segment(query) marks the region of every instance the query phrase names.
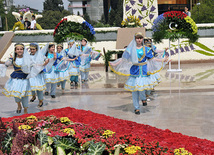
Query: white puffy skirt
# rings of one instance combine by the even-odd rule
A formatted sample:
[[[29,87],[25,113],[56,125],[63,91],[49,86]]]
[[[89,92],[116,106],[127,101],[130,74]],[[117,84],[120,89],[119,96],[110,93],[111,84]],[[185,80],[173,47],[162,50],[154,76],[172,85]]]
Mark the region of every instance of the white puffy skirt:
[[[4,88],[2,92],[5,96],[10,97],[16,97],[21,99],[23,97],[30,96],[32,95],[31,92],[30,84],[29,79],[16,79],[10,78],[6,83]]]
[[[45,78],[45,82],[48,83],[57,83],[61,81],[68,80],[69,80],[69,74],[67,70],[65,71],[60,72],[56,71],[55,72],[55,67],[53,66],[51,71],[50,73],[46,73],[44,74]]]
[[[130,91],[139,91],[150,90],[154,88],[160,81],[160,75],[158,74],[152,74],[154,75],[146,76],[130,76],[124,86],[124,89]]]
[[[31,78],[29,79],[32,92],[33,91],[37,91],[35,90],[42,91],[46,89],[46,87],[44,75],[44,73],[41,73],[36,76],[37,77]]]

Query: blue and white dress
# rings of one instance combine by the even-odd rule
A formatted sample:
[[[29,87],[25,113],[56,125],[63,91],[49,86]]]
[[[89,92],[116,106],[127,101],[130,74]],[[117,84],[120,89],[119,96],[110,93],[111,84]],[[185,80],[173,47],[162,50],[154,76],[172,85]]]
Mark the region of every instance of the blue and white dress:
[[[31,89],[33,91],[38,91],[36,90],[41,91],[42,91],[46,89],[46,87],[44,73],[42,70],[39,74],[32,78],[29,78]],[[35,59],[35,55],[30,55],[31,57],[31,59]]]
[[[119,75],[129,76],[129,77],[124,86],[124,89],[132,92],[137,91],[151,90],[152,89],[159,83],[160,77],[157,76],[160,74],[154,74],[158,72],[164,67],[165,63],[162,61],[157,61],[153,59],[154,57],[151,48],[144,46],[140,49],[136,49],[136,44],[135,46],[134,51],[129,49],[124,52],[123,57],[109,64],[112,71]]]
[[[6,83],[4,88],[2,92],[5,96],[10,97],[16,97],[21,99],[22,97],[31,96],[31,89],[29,79],[26,79],[28,75],[29,74],[25,74],[21,69],[21,65],[23,64],[23,58],[16,58],[15,62],[12,57],[7,61],[10,61],[10,64],[7,66],[12,65],[13,65],[14,69],[14,71],[10,76],[9,80]]]
[[[57,67],[59,65],[64,62],[62,61],[63,57],[63,56],[58,53],[56,53],[57,58],[56,59],[53,64],[52,68],[48,71],[45,69],[44,68],[45,75],[44,73],[45,77],[45,82],[48,83],[57,83],[61,81],[68,80],[69,80],[69,75],[67,69],[67,68],[62,70]],[[49,52],[47,58],[51,59],[54,58],[54,54],[50,53]]]
[[[82,72],[89,72],[90,70],[90,66],[91,60],[99,60],[99,59],[101,55],[101,53],[91,50],[93,49],[87,45],[85,46],[79,46],[78,49],[82,51],[80,58],[81,62],[79,69]]]
[[[80,59],[80,58],[79,56],[76,60],[68,62],[71,63],[69,65],[69,69],[68,70],[69,76],[78,76],[79,74]],[[69,59],[74,59],[78,56],[70,56],[68,53],[68,51],[65,51],[66,55]]]
[[[140,49],[137,49],[138,63],[138,64],[133,65],[130,69],[130,75],[127,81],[124,86],[124,90],[125,89],[129,91],[137,91],[150,90],[154,88],[154,86],[158,85],[159,79],[160,78],[156,79],[156,74],[153,74],[153,76],[148,75],[147,70],[147,60],[152,59],[153,57],[152,50],[146,47],[144,47]],[[144,48],[145,50],[142,49]]]

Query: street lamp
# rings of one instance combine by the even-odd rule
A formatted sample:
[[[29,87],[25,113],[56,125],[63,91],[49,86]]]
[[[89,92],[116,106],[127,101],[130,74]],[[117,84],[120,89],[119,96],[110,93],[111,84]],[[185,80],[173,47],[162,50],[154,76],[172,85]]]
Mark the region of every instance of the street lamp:
[[[199,21],[199,9],[200,3],[196,3],[198,11],[197,24]]]
[[[5,12],[4,10],[5,15],[5,19],[6,31],[8,31],[8,24],[7,20],[8,8],[6,5],[7,5],[5,0],[4,5],[5,5],[4,8]]]

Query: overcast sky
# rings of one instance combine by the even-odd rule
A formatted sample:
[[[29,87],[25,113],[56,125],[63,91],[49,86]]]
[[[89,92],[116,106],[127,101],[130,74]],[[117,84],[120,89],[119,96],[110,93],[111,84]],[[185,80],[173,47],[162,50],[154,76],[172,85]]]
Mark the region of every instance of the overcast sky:
[[[30,7],[33,8],[38,9],[41,13],[43,9],[43,2],[46,0],[13,0],[15,5],[17,6],[18,5],[25,5]],[[68,0],[63,0],[64,7],[67,11],[69,2]]]

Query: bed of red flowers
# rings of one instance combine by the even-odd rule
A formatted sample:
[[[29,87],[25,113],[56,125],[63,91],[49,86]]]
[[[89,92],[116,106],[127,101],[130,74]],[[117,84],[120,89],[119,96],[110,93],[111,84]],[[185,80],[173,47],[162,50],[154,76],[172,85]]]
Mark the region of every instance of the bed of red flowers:
[[[24,135],[29,134],[38,137],[46,133],[46,138],[51,137],[54,139],[48,141],[48,145],[52,146],[52,142],[56,147],[63,140],[58,137],[66,137],[70,138],[70,141],[76,141],[73,145],[75,144],[75,148],[82,148],[74,151],[81,152],[93,151],[92,150],[89,144],[93,143],[93,149],[95,144],[99,149],[104,148],[104,154],[113,154],[117,151],[121,154],[176,154],[173,150],[180,148],[184,148],[193,154],[199,155],[204,154],[209,155],[214,154],[214,142],[184,135],[180,133],[174,133],[169,130],[163,130],[153,127],[125,120],[118,119],[108,116],[91,112],[92,111],[79,110],[68,107],[67,108],[57,109],[35,113],[33,115],[37,117],[28,119],[26,118],[33,114],[26,114],[25,115],[8,118],[2,118],[3,123],[0,123],[1,128],[0,132],[4,131],[4,125],[13,128],[10,130],[16,130],[15,127],[19,127],[20,130],[25,129],[30,132],[23,131]],[[14,139],[12,143],[17,143]],[[52,149],[51,148],[46,146],[46,148]],[[60,151],[59,149],[54,151]]]

